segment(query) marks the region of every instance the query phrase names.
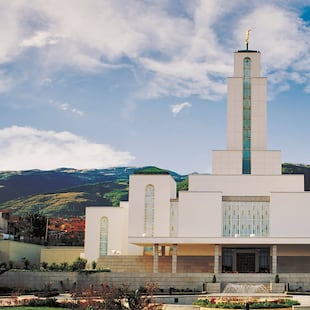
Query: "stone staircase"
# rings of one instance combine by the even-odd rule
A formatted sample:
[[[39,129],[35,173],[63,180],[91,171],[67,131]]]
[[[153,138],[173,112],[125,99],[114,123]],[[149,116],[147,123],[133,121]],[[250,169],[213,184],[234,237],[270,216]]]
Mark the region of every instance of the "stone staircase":
[[[96,269],[109,269],[114,272],[138,272],[147,273],[153,271],[153,257],[149,256],[129,256],[121,255],[123,256],[113,255],[107,256],[101,256],[98,260]]]
[[[98,259],[97,264],[97,269],[109,269],[114,272],[128,272],[153,273],[153,256],[125,256],[111,255],[109,256],[103,256]],[[201,256],[179,256],[177,259],[177,273],[207,273],[213,272],[214,264],[212,259],[207,257]],[[172,256],[160,256],[159,258],[158,271],[161,273],[171,273],[172,269]]]
[[[177,272],[180,273],[212,273],[214,270],[214,259],[212,258],[207,257],[203,256],[179,256],[177,259]]]

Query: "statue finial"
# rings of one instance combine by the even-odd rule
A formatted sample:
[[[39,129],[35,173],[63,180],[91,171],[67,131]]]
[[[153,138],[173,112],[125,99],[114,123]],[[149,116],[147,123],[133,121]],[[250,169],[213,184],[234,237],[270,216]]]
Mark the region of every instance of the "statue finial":
[[[249,37],[250,33],[254,28],[251,28],[247,30],[246,33],[245,40],[246,46],[246,50],[248,50]]]

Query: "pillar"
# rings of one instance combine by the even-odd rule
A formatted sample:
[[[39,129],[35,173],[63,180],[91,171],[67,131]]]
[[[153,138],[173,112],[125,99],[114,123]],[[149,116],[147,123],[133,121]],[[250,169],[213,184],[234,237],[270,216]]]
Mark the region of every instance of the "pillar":
[[[218,274],[219,272],[219,245],[215,245],[214,250],[214,274]]]
[[[153,249],[154,254],[153,257],[153,273],[158,273],[158,266],[159,254],[158,250],[159,248],[158,244],[154,244]]]
[[[172,249],[172,273],[176,273],[177,271],[177,244],[173,244]]]
[[[277,245],[273,245],[272,248],[272,272],[273,274],[277,274]]]
[[[161,246],[161,252],[162,254],[160,255],[165,256],[166,255],[165,250],[166,247],[165,246]]]

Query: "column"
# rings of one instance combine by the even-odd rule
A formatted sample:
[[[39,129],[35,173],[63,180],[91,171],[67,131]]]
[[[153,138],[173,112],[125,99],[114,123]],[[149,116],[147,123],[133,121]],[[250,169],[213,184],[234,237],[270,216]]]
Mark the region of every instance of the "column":
[[[272,272],[273,274],[277,274],[277,245],[273,245],[272,248]]]
[[[215,245],[214,250],[214,274],[218,274],[219,272],[219,245]]]
[[[177,271],[177,244],[173,244],[172,249],[172,273],[176,273]]]
[[[165,250],[166,247],[165,246],[161,246],[161,254],[162,252],[161,256],[165,256],[166,255]]]
[[[255,253],[255,272],[259,272],[259,256],[260,254],[258,250],[256,250]]]
[[[158,264],[159,256],[158,251],[159,247],[158,244],[154,244],[153,249],[154,254],[153,255],[153,273],[158,273]]]

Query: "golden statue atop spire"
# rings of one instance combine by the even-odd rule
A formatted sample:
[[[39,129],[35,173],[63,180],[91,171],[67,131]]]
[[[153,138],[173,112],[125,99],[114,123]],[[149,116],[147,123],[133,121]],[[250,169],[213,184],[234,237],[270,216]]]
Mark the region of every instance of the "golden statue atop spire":
[[[250,33],[254,28],[251,28],[246,31],[245,40],[246,46],[246,50],[248,50],[248,46]]]

